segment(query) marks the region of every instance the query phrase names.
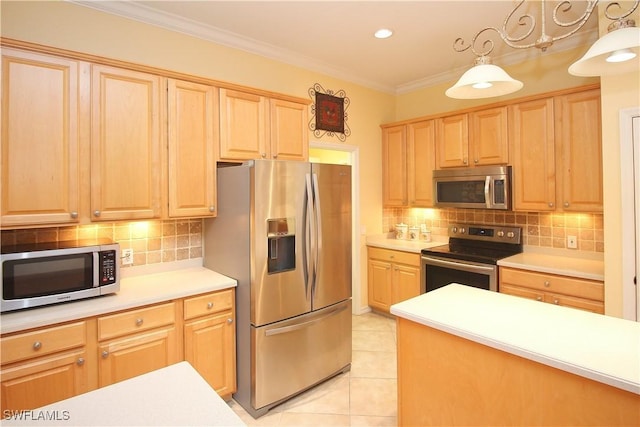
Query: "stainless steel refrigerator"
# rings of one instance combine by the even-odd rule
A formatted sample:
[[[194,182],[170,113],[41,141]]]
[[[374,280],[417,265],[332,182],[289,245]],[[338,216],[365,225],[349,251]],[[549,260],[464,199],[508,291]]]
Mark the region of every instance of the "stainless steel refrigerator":
[[[218,167],[218,213],[216,218],[205,220],[204,266],[236,279],[237,392],[232,396],[253,417],[259,417],[281,402],[339,373],[349,371],[351,362],[351,166],[270,160],[255,160],[236,166]]]

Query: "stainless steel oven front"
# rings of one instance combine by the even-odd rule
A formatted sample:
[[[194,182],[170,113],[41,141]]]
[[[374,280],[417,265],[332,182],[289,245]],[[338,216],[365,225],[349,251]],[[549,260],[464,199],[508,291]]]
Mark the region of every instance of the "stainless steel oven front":
[[[497,291],[498,287],[498,274],[497,265],[454,259],[448,259],[430,255],[422,254],[421,276],[422,286],[426,292],[434,290],[452,283],[458,283],[482,289],[493,291]]]

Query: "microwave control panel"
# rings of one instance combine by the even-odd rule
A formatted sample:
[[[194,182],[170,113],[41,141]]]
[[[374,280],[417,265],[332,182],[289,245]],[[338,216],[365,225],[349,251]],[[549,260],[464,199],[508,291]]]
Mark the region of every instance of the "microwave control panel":
[[[103,285],[112,284],[116,282],[116,265],[117,259],[115,250],[109,250],[107,251],[101,251],[99,254],[99,264],[100,284]]]

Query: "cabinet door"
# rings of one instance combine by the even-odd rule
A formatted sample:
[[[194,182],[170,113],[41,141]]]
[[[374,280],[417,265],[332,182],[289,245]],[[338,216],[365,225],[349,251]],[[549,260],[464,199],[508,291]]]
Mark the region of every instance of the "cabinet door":
[[[270,99],[271,158],[282,160],[297,160],[304,161],[308,160],[308,143],[307,120],[307,106],[302,104],[282,100]]]
[[[220,160],[229,160],[233,161],[266,158],[270,156],[269,148],[267,144],[268,138],[268,111],[269,105],[267,99],[262,96],[224,89],[220,89],[220,141],[219,154]]]
[[[600,89],[571,94],[555,98],[556,120],[556,143],[559,156],[559,182],[561,182],[562,196],[559,201],[564,211],[575,211],[582,212],[603,210],[603,179],[600,101]]]
[[[406,127],[403,125],[383,129],[382,138],[383,200],[383,206],[406,206],[408,201],[407,186],[407,162],[406,139]]]
[[[160,217],[161,177],[160,155],[161,139],[160,100],[160,77],[143,73],[93,64],[91,82],[91,216],[93,220],[127,220]]]
[[[369,259],[368,264],[368,302],[370,306],[388,312],[391,302],[392,264],[374,259]]]
[[[408,167],[408,182],[409,204],[414,207],[433,207],[433,191],[432,172],[435,167],[435,120],[429,120],[410,124],[407,126],[408,130],[408,157],[407,161]]]
[[[99,355],[98,377],[99,387],[101,387],[121,381],[155,370],[165,367],[178,362],[178,345],[175,328],[164,328],[148,332],[124,337],[107,342],[100,343],[98,347]]]
[[[392,304],[412,298],[420,294],[420,284],[421,276],[420,267],[398,264],[393,266],[393,299]]]
[[[82,348],[75,351],[55,354],[27,361],[4,368],[0,372],[0,376],[2,380],[0,393],[1,397],[2,416],[7,415],[4,410],[14,410],[33,409],[83,393],[88,391],[88,383],[89,367],[85,365],[86,353]]]
[[[215,216],[216,194],[216,170],[215,151],[217,136],[217,89],[211,86],[169,79],[168,84],[168,171],[169,217],[192,217]]]
[[[437,168],[458,167],[469,166],[469,145],[468,114],[461,114],[459,115],[451,116],[437,119],[437,135],[436,144]]]
[[[184,327],[184,357],[203,377],[220,396],[229,396],[236,391],[235,358],[235,327],[233,321],[233,312],[229,311],[216,316],[210,316],[187,322]]]
[[[470,115],[471,119],[471,145],[474,165],[487,165],[508,164],[508,142],[507,107],[501,107],[474,112]]]
[[[11,226],[57,223],[72,223],[78,221],[79,198],[79,84],[78,65],[75,61],[11,49],[2,48],[2,92],[1,149],[2,169],[1,208],[0,225]]]
[[[509,111],[509,129],[511,144],[511,163],[513,167],[513,181],[512,186],[515,210],[528,211],[548,211],[555,210],[556,196],[556,185],[553,99],[542,99],[511,105]]]

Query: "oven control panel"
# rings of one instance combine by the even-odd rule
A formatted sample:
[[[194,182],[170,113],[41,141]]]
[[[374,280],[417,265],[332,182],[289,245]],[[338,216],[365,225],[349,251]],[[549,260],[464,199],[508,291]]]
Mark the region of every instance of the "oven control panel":
[[[521,244],[522,229],[519,227],[513,227],[497,225],[460,224],[451,224],[449,227],[449,235],[450,237],[498,242]]]

